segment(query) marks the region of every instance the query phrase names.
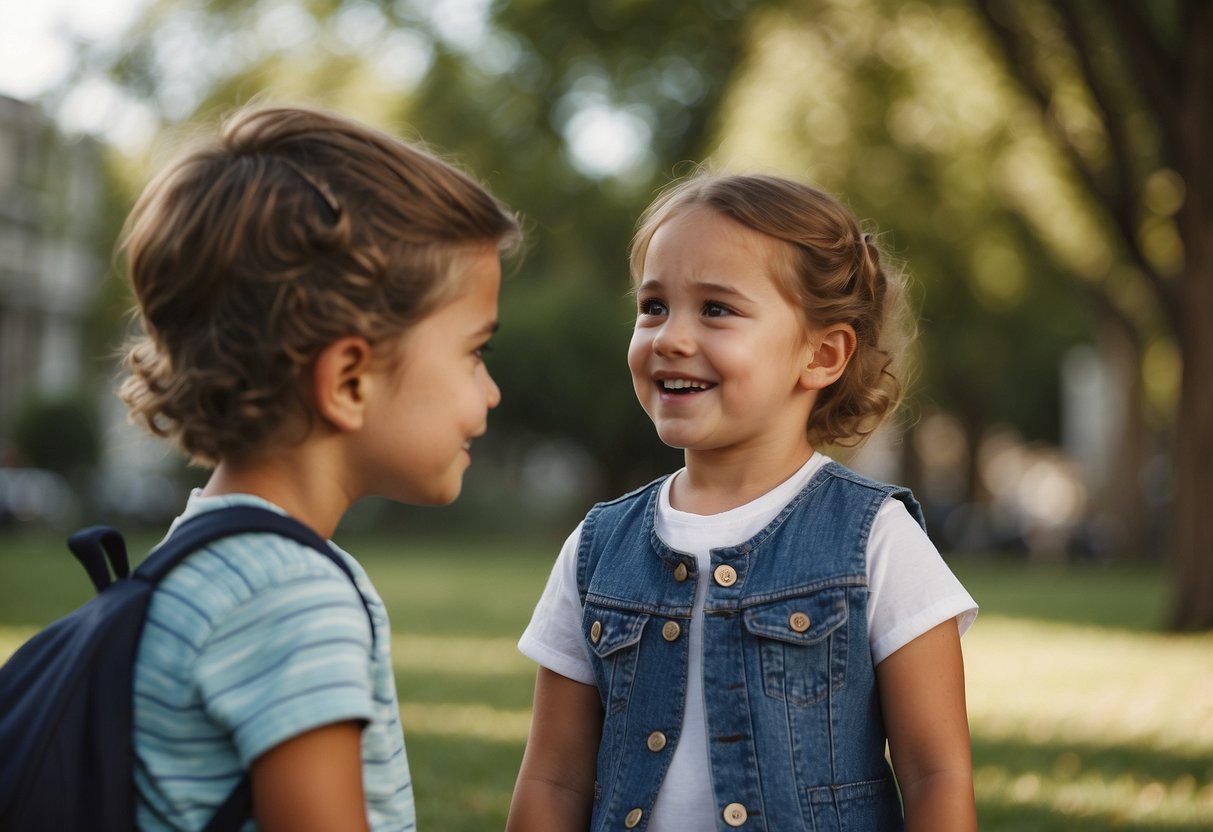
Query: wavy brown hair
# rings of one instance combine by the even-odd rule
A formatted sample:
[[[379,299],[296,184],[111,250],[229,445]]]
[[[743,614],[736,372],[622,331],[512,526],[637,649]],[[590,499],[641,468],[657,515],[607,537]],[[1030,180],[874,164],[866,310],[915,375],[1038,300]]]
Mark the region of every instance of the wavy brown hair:
[[[177,444],[194,463],[250,456],[286,424],[311,425],[307,371],[323,348],[339,338],[357,334],[389,352],[397,337],[456,293],[462,259],[484,245],[511,246],[520,238],[517,219],[476,181],[426,150],[336,114],[300,107],[250,107],[234,113],[223,125],[217,137],[177,158],[147,186],[124,225],[118,251],[125,259],[143,333],[127,346],[127,375],[119,391],[134,421]]]
[[[630,268],[634,286],[640,280],[650,240],[662,222],[693,207],[706,207],[751,229],[787,244],[786,255],[770,265],[780,286],[791,302],[800,307],[810,328],[848,322],[857,334],[857,347],[841,377],[819,395],[806,427],[812,443],[854,445],[866,439],[900,404],[905,386],[904,358],[915,331],[902,271],[885,266],[875,238],[862,230],[854,215],[834,197],[803,183],[771,175],[717,175],[702,170],[664,190],[639,219],[630,252]]]

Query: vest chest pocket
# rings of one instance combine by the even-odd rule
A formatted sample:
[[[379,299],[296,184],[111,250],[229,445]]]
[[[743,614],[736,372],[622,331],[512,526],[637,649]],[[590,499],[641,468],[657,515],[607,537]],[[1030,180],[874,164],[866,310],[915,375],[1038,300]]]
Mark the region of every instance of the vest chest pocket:
[[[583,634],[593,662],[600,695],[608,712],[617,713],[626,707],[634,680],[641,636],[650,616],[646,613],[623,611],[587,603],[583,614]]]
[[[821,701],[829,691],[839,689],[845,681],[848,631],[847,589],[832,588],[812,594],[751,607],[743,611],[744,625],[748,633],[758,640],[764,691],[772,698],[802,707]]]

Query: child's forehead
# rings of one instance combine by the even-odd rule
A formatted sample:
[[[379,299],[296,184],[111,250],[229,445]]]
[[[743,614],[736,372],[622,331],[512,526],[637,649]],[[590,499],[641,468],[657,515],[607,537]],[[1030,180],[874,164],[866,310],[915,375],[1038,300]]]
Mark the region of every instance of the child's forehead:
[[[643,283],[655,273],[660,273],[680,264],[698,264],[709,271],[715,266],[725,267],[743,264],[760,267],[765,271],[780,271],[794,250],[791,244],[749,226],[709,206],[696,204],[672,213],[656,227],[648,243],[640,269],[639,282]]]

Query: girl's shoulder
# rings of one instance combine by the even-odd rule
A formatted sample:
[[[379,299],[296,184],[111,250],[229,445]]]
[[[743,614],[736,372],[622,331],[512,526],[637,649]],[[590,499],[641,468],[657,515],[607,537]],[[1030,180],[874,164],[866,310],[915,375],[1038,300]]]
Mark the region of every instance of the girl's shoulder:
[[[613,499],[600,502],[591,507],[590,513],[609,507],[615,506],[641,499],[659,489],[662,485],[673,474],[667,474],[659,477],[646,484]]]
[[[302,615],[308,609],[314,614],[329,609],[355,609],[366,624],[359,591],[370,588],[363,571],[353,558],[341,553],[361,585],[357,589],[339,567],[310,547],[279,535],[251,532],[222,539],[189,556],[160,582],[149,605],[148,617],[151,622],[170,622],[176,638],[200,650],[218,631],[238,618],[269,620],[261,611],[274,610],[279,616]]]

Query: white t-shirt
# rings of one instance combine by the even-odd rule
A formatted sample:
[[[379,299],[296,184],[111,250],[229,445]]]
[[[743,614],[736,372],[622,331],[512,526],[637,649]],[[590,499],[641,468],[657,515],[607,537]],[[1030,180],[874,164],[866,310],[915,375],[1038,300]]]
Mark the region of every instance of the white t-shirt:
[[[695,557],[698,565],[698,583],[689,632],[689,656],[687,697],[681,736],[656,801],[648,828],[654,832],[715,828],[715,812],[710,780],[702,683],[703,605],[710,571],[710,549],[739,545],[761,531],[830,458],[816,452],[791,478],[750,503],[716,515],[697,515],[674,510],[669,503],[669,486],[682,471],[667,479],[660,489],[655,532],[672,549]],[[977,605],[946,565],[933,544],[899,499],[888,499],[879,509],[870,535],[867,552],[868,601],[867,618],[873,665],[879,664],[893,652],[949,618],[954,618],[963,636],[977,616]],[[564,544],[531,620],[518,642],[521,652],[542,666],[578,682],[592,685],[596,682],[581,627],[582,608],[577,587],[576,571],[581,529],[579,524]]]

